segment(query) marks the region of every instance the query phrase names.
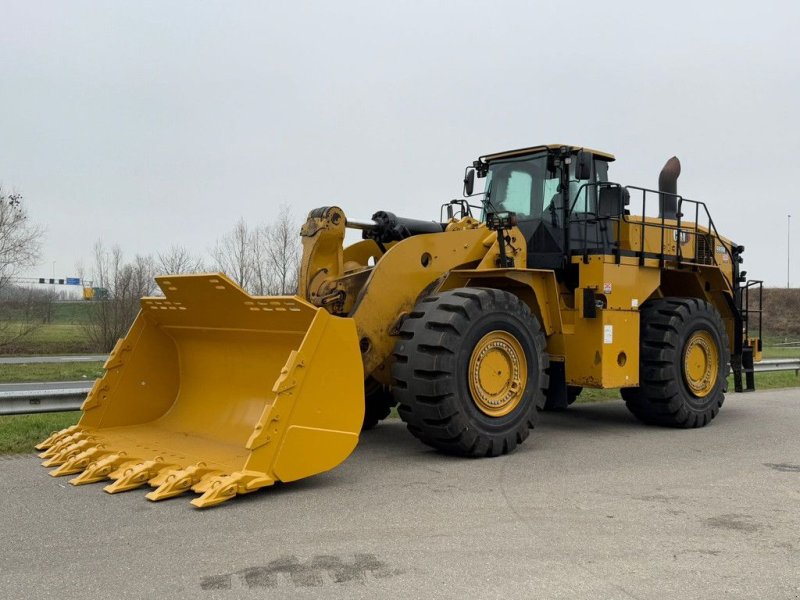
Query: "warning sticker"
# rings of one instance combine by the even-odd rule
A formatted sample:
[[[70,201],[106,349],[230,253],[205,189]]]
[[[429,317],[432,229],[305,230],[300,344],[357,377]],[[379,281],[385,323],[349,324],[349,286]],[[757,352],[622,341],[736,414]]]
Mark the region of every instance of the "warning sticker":
[[[605,282],[603,286],[603,293],[606,294],[610,294],[612,291],[612,283],[610,282]]]
[[[613,325],[604,325],[604,344],[613,344]]]
[[[638,299],[636,298],[632,298],[631,301],[631,307],[633,308],[637,308],[639,304]]]

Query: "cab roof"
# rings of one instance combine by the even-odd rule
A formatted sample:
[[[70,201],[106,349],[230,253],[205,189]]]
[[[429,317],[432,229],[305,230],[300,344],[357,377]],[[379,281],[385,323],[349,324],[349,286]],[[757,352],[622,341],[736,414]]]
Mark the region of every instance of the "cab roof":
[[[615,156],[612,154],[589,148],[567,144],[548,144],[500,152],[481,156],[479,159],[482,162],[489,162],[501,159],[531,154],[545,150],[555,150],[564,147],[566,147],[575,152],[583,150],[590,153],[598,158],[611,162],[615,160]]]

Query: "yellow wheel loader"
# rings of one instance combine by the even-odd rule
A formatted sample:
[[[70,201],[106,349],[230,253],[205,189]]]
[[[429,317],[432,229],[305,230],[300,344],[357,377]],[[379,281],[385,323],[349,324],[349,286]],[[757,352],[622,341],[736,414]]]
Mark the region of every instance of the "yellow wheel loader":
[[[394,405],[414,437],[443,452],[474,457],[507,454],[527,438],[540,410],[564,410],[584,388],[618,388],[632,413],[643,422],[676,427],[701,427],[712,421],[722,405],[731,366],[737,391],[753,388],[753,363],[761,352],[759,312],[748,308],[748,295],[760,292],[760,282],[748,281],[740,266],[743,248],[718,234],[705,204],[677,195],[678,160],[670,159],[660,175],[658,191],[610,182],[611,154],[568,145],[546,145],[482,156],[464,171],[464,198],[444,204],[439,221],[420,221],[378,211],[368,223],[349,220],[338,206],[312,210],[301,230],[303,254],[296,297],[252,297],[221,273],[158,277],[163,296],[143,298],[141,311],[126,337],[118,342],[83,406],[79,424],[54,434],[38,446],[53,476],[74,474],[73,485],[110,480],[104,489],[113,493],[150,485],[149,500],[160,500],[190,491],[200,494],[191,503],[204,508],[278,482],[288,482],[333,469],[352,453],[361,432],[387,416]],[[346,228],[361,229],[362,241],[344,247]],[[475,178],[485,178],[484,191],[474,193]]]

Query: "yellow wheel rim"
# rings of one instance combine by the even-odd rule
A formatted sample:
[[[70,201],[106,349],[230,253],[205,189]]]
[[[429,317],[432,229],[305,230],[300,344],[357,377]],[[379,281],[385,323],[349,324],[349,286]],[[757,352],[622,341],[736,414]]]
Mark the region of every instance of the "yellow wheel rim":
[[[482,337],[476,345],[470,358],[468,378],[471,395],[476,405],[484,414],[494,417],[500,417],[508,414],[518,406],[523,396],[527,382],[527,360],[523,349],[516,337],[505,331],[495,330]]]
[[[706,331],[696,331],[691,335],[684,349],[684,371],[685,379],[691,393],[697,397],[705,397],[714,389],[719,373],[719,351],[715,341],[710,333]]]

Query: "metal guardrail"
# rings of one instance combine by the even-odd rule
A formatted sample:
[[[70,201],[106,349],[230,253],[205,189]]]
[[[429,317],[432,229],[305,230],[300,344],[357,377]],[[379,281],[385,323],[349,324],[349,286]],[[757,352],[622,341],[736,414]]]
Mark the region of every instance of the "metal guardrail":
[[[0,356],[0,364],[52,364],[65,363],[88,362],[105,362],[108,358],[107,354],[98,355],[97,353],[90,355],[56,355],[34,356]]]
[[[789,358],[787,359],[767,359],[754,364],[754,371],[758,373],[761,372],[773,372],[794,370],[796,374],[800,374],[800,358]]]
[[[5,391],[0,391],[0,415],[15,415],[72,411],[79,410],[92,386],[88,385],[84,387],[74,387],[66,389],[52,389]]]
[[[75,386],[73,381],[72,386],[59,389],[37,389],[6,391],[0,391],[0,416],[5,415],[31,414],[72,411],[79,410],[82,403],[92,386],[89,382],[84,386]],[[796,374],[800,375],[800,358],[790,358],[788,359],[767,359],[755,364],[754,372],[773,372],[794,370]]]

